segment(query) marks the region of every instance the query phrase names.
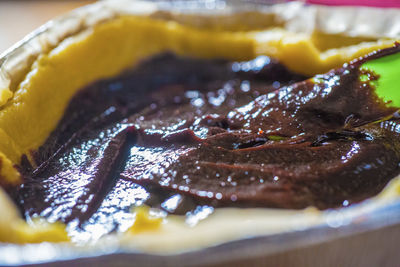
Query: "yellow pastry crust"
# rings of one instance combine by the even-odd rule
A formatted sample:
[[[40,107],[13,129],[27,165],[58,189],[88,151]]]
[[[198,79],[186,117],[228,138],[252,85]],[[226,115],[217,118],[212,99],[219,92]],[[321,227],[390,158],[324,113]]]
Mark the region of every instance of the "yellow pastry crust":
[[[29,224],[21,218],[16,208],[4,191],[0,187],[0,208],[1,212],[0,221],[0,242],[21,243],[29,243],[52,242],[58,242],[69,241],[69,238],[66,233],[65,226],[61,223],[54,223],[52,224],[44,221],[38,220]]]

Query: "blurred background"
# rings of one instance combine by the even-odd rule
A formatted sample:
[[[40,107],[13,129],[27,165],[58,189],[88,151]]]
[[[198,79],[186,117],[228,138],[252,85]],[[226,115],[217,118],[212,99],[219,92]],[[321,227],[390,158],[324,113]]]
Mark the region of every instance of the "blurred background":
[[[52,18],[80,6],[94,2],[94,0],[14,0],[2,1],[0,0],[0,54],[3,52],[26,35]]]

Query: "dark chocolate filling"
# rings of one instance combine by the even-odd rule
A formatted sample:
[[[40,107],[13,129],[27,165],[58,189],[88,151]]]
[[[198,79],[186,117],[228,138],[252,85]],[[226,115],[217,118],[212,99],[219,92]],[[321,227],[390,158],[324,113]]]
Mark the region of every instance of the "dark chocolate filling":
[[[145,203],[172,213],[185,214],[191,221],[197,214],[211,212],[214,207],[265,207],[298,209],[310,206],[326,209],[361,201],[380,192],[390,179],[399,174],[400,150],[398,121],[392,116],[390,120],[380,121],[396,112],[379,101],[368,84],[359,82],[359,61],[311,80],[295,83],[306,78],[290,72],[272,58],[262,57],[246,62],[229,62],[225,60],[206,60],[178,58],[169,54],[164,54],[144,62],[134,69],[114,79],[97,82],[83,89],[74,97],[57,129],[34,156],[40,166],[34,170],[24,165],[26,181],[19,190],[17,202],[27,218],[42,216],[51,221],[60,220],[68,224],[70,234],[78,240],[101,236],[116,229],[124,229],[132,222],[131,207]]]

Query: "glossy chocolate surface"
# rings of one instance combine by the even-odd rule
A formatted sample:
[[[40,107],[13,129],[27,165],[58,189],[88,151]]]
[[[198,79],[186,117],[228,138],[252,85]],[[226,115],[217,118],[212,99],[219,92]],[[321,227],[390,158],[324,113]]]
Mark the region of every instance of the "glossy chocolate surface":
[[[178,58],[166,53],[144,62],[132,70],[112,80],[100,81],[80,91],[71,102],[66,114],[56,130],[35,156],[40,166],[35,169],[25,168],[26,181],[20,189],[17,201],[26,217],[44,216],[51,221],[60,220],[68,224],[69,230],[75,240],[95,239],[114,230],[125,230],[132,222],[131,208],[145,203],[169,213],[186,214],[188,223],[193,223],[211,213],[215,207],[264,207],[297,209],[313,206],[323,209],[349,205],[377,194],[387,183],[400,172],[400,159],[399,126],[394,109],[387,108],[375,95],[368,82],[360,82],[358,66],[361,60],[310,80],[290,72],[272,58],[262,57],[246,62],[230,62],[223,60],[205,60]]]

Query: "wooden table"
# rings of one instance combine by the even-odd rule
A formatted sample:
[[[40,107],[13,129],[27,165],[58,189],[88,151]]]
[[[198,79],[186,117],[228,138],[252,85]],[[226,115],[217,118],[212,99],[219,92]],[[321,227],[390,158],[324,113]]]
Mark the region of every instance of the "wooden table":
[[[49,20],[61,14],[80,6],[94,2],[94,0],[72,0],[74,1],[62,0],[53,1],[45,0],[11,0],[7,1],[0,1],[0,54],[29,33]]]

